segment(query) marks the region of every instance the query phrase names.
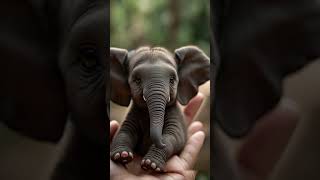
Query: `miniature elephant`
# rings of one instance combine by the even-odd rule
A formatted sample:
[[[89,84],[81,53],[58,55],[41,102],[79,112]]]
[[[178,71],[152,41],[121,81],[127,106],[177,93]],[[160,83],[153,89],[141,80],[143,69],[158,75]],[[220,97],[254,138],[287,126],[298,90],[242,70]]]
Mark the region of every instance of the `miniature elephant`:
[[[175,50],[175,57],[166,49],[159,47],[142,47],[128,53],[125,49],[111,48],[110,52],[111,94],[111,100],[121,105],[128,106],[132,97],[133,102],[125,120],[116,136],[111,144],[110,155],[113,161],[125,164],[130,162],[133,158],[133,152],[143,156],[141,167],[146,170],[160,172],[164,171],[164,167],[165,163],[171,156],[180,152],[184,146],[186,141],[186,128],[181,111],[177,103],[177,99],[181,104],[186,105],[190,99],[196,95],[198,91],[198,86],[209,80],[210,64],[210,60],[203,51],[194,46],[186,46]]]

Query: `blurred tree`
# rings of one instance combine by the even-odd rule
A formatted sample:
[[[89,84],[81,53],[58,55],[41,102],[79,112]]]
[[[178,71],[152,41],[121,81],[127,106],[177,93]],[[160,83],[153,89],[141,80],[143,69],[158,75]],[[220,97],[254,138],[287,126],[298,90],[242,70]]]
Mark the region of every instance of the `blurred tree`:
[[[182,0],[159,0],[155,1],[145,0],[111,0],[111,32],[110,36],[111,40],[111,46],[129,49],[130,50],[142,45],[159,46],[163,46],[171,50],[173,50],[178,47],[191,44],[199,46],[201,48],[209,55],[210,44],[209,39],[209,0]]]

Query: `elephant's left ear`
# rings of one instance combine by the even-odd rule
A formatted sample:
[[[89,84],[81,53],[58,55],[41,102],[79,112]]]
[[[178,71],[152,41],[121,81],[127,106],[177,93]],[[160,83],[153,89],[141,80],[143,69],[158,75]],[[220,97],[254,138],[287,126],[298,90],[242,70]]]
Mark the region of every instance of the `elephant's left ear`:
[[[111,86],[111,100],[116,103],[122,106],[128,106],[130,103],[131,98],[130,87],[128,83],[128,75],[126,71],[125,65],[124,65],[127,60],[128,55],[128,51],[126,49],[114,48],[110,48],[110,66]]]
[[[202,50],[197,47],[193,46],[186,46],[175,50],[175,55],[178,65],[178,72],[179,80],[177,97],[179,101],[182,105],[186,105],[192,97],[193,98],[198,92],[198,87],[210,79],[210,59]]]

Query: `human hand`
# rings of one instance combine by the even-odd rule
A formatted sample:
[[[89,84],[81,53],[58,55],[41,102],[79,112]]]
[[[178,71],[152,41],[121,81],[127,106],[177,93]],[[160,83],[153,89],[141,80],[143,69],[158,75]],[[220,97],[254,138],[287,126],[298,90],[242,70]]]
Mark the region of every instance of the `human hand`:
[[[157,180],[168,179],[168,178],[176,180],[181,179],[195,179],[196,171],[192,170],[204,141],[205,135],[203,131],[201,131],[203,124],[198,121],[193,121],[194,118],[203,101],[204,97],[201,93],[197,93],[199,94],[193,98],[184,109],[184,118],[188,126],[188,139],[185,147],[180,155],[175,155],[169,159],[167,163],[165,168],[166,172],[159,174],[149,174],[141,169],[140,165],[141,157],[135,156],[134,160],[125,167],[115,163],[110,159],[110,178],[114,180],[121,179],[128,179]],[[115,121],[110,121],[110,142],[118,129],[120,125]]]

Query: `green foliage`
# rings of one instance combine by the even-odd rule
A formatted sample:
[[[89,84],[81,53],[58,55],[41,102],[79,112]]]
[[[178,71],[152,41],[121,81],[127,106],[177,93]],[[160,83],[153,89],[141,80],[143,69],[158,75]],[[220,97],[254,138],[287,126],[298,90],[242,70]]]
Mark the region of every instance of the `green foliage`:
[[[197,173],[196,180],[209,180],[210,179],[209,174],[210,173],[203,172],[201,171]]]
[[[125,48],[130,50],[142,45],[159,46],[163,46],[171,50],[183,46],[192,44],[200,47],[209,55],[210,46],[209,37],[209,0],[139,0],[111,0],[111,32],[110,36],[111,40],[111,46],[116,47]]]

